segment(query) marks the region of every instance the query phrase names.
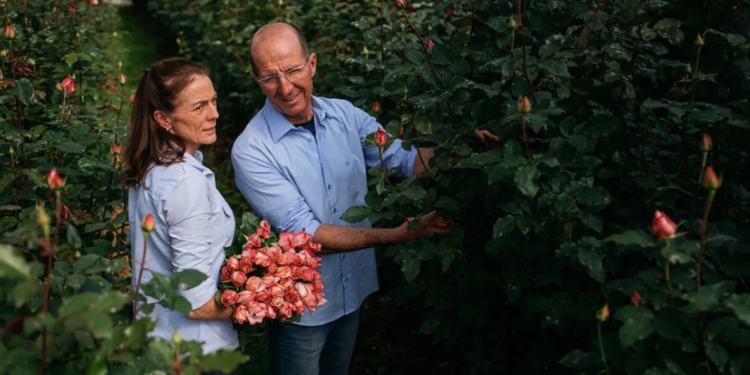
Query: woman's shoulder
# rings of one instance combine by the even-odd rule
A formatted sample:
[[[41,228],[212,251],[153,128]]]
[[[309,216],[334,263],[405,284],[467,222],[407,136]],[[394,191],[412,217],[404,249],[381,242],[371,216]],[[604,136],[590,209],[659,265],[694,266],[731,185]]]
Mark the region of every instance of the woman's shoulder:
[[[193,166],[185,160],[167,165],[154,165],[147,174],[144,180],[145,184],[154,194],[162,196],[166,198],[174,195],[177,187],[182,184],[189,183],[194,186],[208,181],[202,171]]]

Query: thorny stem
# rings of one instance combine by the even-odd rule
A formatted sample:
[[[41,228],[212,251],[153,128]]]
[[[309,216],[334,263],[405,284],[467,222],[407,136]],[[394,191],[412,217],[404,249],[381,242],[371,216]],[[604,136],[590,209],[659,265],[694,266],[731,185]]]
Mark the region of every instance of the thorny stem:
[[[608,365],[607,363],[603,344],[602,335],[602,323],[600,320],[598,323],[598,339],[599,343],[602,362],[605,368],[605,371],[608,375],[609,371]]]
[[[522,119],[522,126],[523,138],[527,155],[528,164],[532,164],[532,158],[531,158],[529,149],[527,136],[526,133],[526,114],[523,114]]]
[[[395,190],[389,179],[384,163],[383,156],[383,148],[379,146],[379,148],[378,146],[379,152],[380,162],[383,174],[384,177],[390,188],[393,193],[395,193]]]
[[[142,260],[140,265],[140,269],[134,299],[134,303],[133,307],[134,309],[132,322],[135,323],[137,318],[138,310],[138,299],[140,287],[142,280],[143,272],[145,268],[146,257],[147,253],[147,244],[149,232],[144,232],[144,250]]]
[[[519,20],[518,25],[519,30],[520,28],[523,56],[523,72],[529,86],[529,89],[535,105],[537,102],[534,91],[533,85],[528,73],[527,64],[527,56],[525,38],[525,28],[523,20],[523,15],[527,14],[525,9],[522,14],[521,7],[521,0],[518,0],[518,9],[517,11]]]
[[[665,265],[665,278],[670,297],[670,300],[673,300],[673,290],[671,285],[670,270],[670,264],[669,260],[666,260]]]
[[[713,199],[713,191],[709,191],[709,197],[707,200],[703,218],[702,222],[700,224],[700,250],[698,259],[696,263],[696,280],[697,292],[701,294],[701,265],[704,258],[706,241],[705,237],[705,233],[707,225],[709,215]]]
[[[43,303],[42,310],[44,314],[47,314],[49,305],[49,294],[51,285],[52,269],[52,261],[54,253],[54,248],[58,237],[61,211],[62,209],[60,191],[55,191],[57,202],[55,213],[56,218],[54,239],[50,242],[49,235],[43,241],[43,248],[47,253],[46,278],[45,285],[42,290],[43,294]],[[42,352],[37,373],[39,375],[43,374],[44,369],[46,362],[48,348],[47,343],[48,331],[44,327],[42,337]]]

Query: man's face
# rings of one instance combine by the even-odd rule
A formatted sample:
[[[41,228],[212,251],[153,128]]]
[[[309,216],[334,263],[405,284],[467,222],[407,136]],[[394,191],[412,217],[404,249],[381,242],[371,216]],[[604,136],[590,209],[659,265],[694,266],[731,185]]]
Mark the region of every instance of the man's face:
[[[313,114],[311,97],[313,88],[313,83],[312,79],[315,73],[317,57],[314,53],[304,57],[296,37],[293,33],[282,32],[276,35],[263,38],[258,45],[253,45],[253,56],[257,71],[253,75],[273,107],[294,124],[299,124],[310,120]],[[283,73],[287,73],[286,78]],[[266,79],[274,76],[278,77]]]

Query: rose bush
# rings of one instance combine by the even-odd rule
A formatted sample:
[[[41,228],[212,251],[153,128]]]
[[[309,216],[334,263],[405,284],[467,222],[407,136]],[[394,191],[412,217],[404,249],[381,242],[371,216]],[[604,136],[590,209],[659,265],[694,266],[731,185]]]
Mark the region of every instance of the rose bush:
[[[276,19],[300,26],[319,59],[315,83],[316,94],[347,99],[379,119],[391,136],[404,138],[406,145],[437,148],[429,178],[399,180],[377,168],[371,169],[367,207],[354,207],[343,216],[354,223],[368,218],[375,225],[392,226],[436,208],[454,229],[451,235],[381,249],[382,296],[365,305],[361,343],[389,343],[357,346],[355,369],[378,367],[386,373],[428,372],[455,373],[620,373],[635,374],[750,373],[750,298],[746,284],[750,268],[747,226],[750,222],[748,124],[748,3],[744,1],[631,0],[615,1],[357,1],[205,1],[171,0],[149,2],[156,18],[174,32],[184,56],[210,65],[219,92],[224,134],[238,134],[266,99],[251,80],[247,43],[259,26]],[[489,129],[502,139],[497,145],[467,138],[476,129]],[[654,211],[664,212],[654,224],[656,236],[648,230]],[[596,320],[603,305],[612,319]],[[631,300],[633,289],[643,298],[635,306]],[[228,150],[213,148],[218,161]],[[387,308],[393,299],[400,307]]]

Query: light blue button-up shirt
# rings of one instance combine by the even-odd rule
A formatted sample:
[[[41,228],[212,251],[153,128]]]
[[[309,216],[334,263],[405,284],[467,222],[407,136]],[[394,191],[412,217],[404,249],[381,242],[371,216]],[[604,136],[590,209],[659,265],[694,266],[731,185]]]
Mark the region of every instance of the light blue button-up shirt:
[[[350,207],[366,205],[364,198],[368,190],[366,169],[380,164],[378,147],[364,145],[366,137],[381,127],[373,117],[344,100],[313,97],[313,108],[317,138],[304,128],[296,128],[267,101],[263,109],[251,121],[234,143],[232,158],[238,187],[257,213],[268,221],[276,231],[296,232],[303,229],[313,236],[321,224],[355,227],[371,227],[368,220],[354,224],[339,219]],[[373,247],[348,253],[320,255],[322,266],[319,270],[325,286],[323,291],[328,302],[314,313],[306,313],[299,324],[310,326],[325,324],[357,310],[366,296],[378,289],[375,255]],[[397,139],[383,155],[386,168],[401,167],[399,175],[412,177],[416,150],[405,151]]]
[[[225,256],[224,247],[230,245],[234,236],[235,222],[232,211],[216,187],[213,172],[201,164],[202,154],[198,151],[195,156],[185,153],[183,162],[165,166],[155,166],[148,172],[141,186],[129,188],[129,208],[131,255],[137,261],[133,268],[132,288],[135,290],[144,250],[143,235],[140,223],[150,212],[155,220],[155,230],[148,236],[148,245],[142,284],[153,279],[152,272],[170,276],[176,272],[193,269],[203,272],[209,277],[197,287],[179,293],[187,299],[194,310],[210,301],[217,289],[219,275]],[[170,340],[176,328],[183,339],[202,342],[204,354],[223,348],[233,349],[239,346],[238,336],[230,320],[191,320],[181,313],[169,310],[157,303],[150,316],[158,321],[156,327],[150,335]],[[148,304],[159,302],[148,296]],[[146,316],[140,311],[138,318]]]

